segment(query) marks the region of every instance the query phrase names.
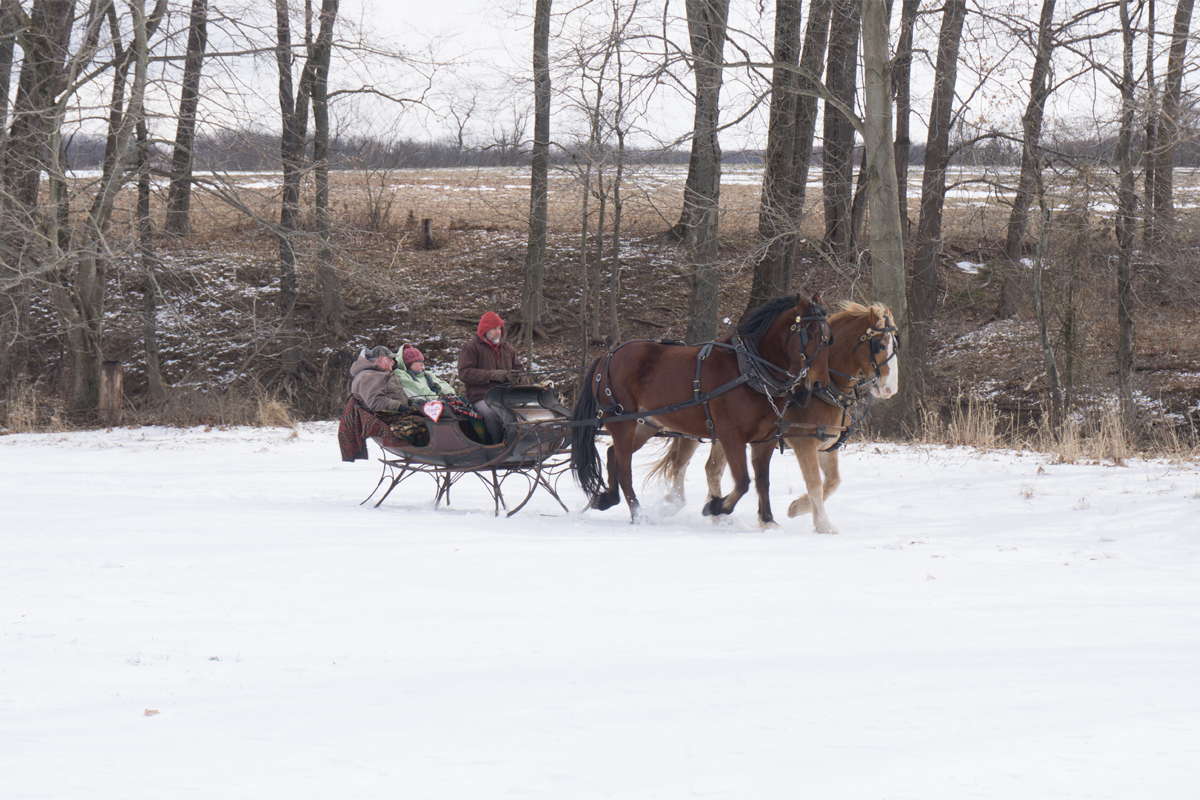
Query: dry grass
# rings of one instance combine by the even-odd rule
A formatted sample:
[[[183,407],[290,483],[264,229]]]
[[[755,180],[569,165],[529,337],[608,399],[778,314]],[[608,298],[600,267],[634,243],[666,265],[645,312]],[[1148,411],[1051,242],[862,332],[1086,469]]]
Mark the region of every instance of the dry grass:
[[[0,404],[0,418],[6,431],[12,433],[54,432],[65,430],[69,427],[64,421],[63,410],[59,398],[39,385],[40,381],[30,382],[22,376],[8,385],[6,396]]]
[[[275,397],[263,396],[258,399],[255,425],[259,427],[284,427],[296,429],[296,422],[288,406],[281,400]]]
[[[995,405],[985,400],[961,392],[947,414],[927,410],[922,413],[922,429],[919,441],[925,444],[973,447],[982,450],[1005,448],[1036,451],[1052,456],[1060,463],[1076,463],[1088,461],[1107,461],[1118,465],[1137,455],[1168,458],[1180,461],[1192,461],[1200,456],[1200,439],[1195,435],[1181,434],[1179,426],[1166,418],[1150,419],[1136,435],[1125,429],[1117,404],[1109,403],[1086,409],[1078,409],[1063,422],[1056,424],[1044,420],[1030,431],[1004,431],[1005,417]]]
[[[163,403],[158,406],[144,408],[139,412],[140,423],[185,427],[196,425],[255,425],[258,414],[257,402],[254,397],[240,393],[208,393],[182,389],[172,389]]]
[[[994,405],[972,395],[960,391],[945,420],[937,411],[923,411],[923,441],[928,444],[944,444],[973,447],[986,450],[1010,445],[999,435],[1001,415]]]

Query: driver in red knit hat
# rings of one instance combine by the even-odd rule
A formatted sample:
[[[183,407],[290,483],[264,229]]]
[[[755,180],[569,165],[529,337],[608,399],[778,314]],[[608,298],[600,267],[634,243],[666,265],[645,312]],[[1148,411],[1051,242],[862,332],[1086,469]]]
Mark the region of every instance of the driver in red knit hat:
[[[517,383],[524,379],[524,369],[514,347],[506,341],[506,332],[504,320],[496,312],[488,311],[482,316],[477,328],[477,335],[463,347],[458,359],[458,370],[459,376],[466,388],[467,399],[483,417],[491,443],[498,443],[503,437],[502,422],[498,414],[488,406],[484,398],[487,391],[495,386],[507,383]]]

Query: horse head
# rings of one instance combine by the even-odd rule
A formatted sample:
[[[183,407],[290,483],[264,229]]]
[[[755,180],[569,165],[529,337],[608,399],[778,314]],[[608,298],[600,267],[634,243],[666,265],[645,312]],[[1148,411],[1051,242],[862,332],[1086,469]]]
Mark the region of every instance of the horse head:
[[[860,378],[869,383],[869,392],[881,399],[886,399],[895,395],[898,390],[899,378],[899,366],[896,354],[900,343],[897,329],[891,309],[880,304],[862,308],[865,328],[856,338],[853,348],[854,359],[858,365]]]
[[[810,389],[817,389],[829,383],[829,349],[833,341],[832,331],[828,323],[827,314],[819,291],[813,294],[811,300],[798,293],[795,299],[794,318],[790,323],[785,349],[788,362],[788,372],[792,374],[804,374],[804,386]]]

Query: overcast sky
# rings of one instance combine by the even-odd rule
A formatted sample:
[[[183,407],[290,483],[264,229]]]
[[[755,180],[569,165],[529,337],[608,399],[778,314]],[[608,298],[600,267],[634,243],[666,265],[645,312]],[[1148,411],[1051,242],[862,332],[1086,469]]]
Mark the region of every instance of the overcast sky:
[[[333,108],[337,134],[426,140],[450,137],[457,130],[452,109],[461,117],[474,105],[466,131],[473,144],[487,144],[514,128],[531,110],[532,0],[424,0],[399,3],[382,0],[342,0],[337,34],[344,44],[366,39],[370,50],[340,49],[331,76],[331,90],[368,86],[406,100],[401,104],[344,95]],[[986,21],[973,4],[967,17],[958,84],[959,99],[969,99],[968,123],[985,129],[996,127],[1017,131],[1026,100],[1030,55],[997,25]],[[206,93],[204,113],[210,126],[245,124],[245,119],[258,120],[266,131],[277,128],[277,79],[273,57],[266,55],[231,66],[206,66],[206,80],[214,90],[240,84],[234,94]],[[564,66],[573,47],[603,30],[607,2],[568,5],[559,0],[552,30],[552,59],[555,64],[553,137],[564,146],[582,130],[581,116],[570,107],[580,96],[580,82]],[[770,70],[727,69],[722,94],[722,122],[746,119],[721,134],[725,151],[765,146],[766,106],[754,103],[765,96]],[[633,140],[637,147],[678,140],[683,146],[692,126],[691,75],[679,67],[673,83],[666,81],[638,105]],[[733,0],[726,60],[770,61],[774,2]],[[1047,127],[1053,131],[1057,118],[1109,116],[1110,86],[1086,79],[1067,83],[1055,97]],[[914,72],[913,140],[922,141],[939,15],[934,10],[920,20]],[[662,0],[643,0],[648,61],[662,59]],[[989,14],[1005,10],[1018,20],[1036,20],[1040,0],[987,0]],[[678,49],[687,49],[682,0],[667,0],[668,35]],[[268,6],[250,4],[243,13],[264,28],[255,36],[271,38],[274,19]],[[1086,4],[1086,0],[1060,0],[1060,17]],[[1070,78],[1072,66],[1060,61],[1054,79]],[[243,104],[243,110],[225,113],[219,103]],[[1160,30],[1174,10],[1160,9]],[[384,57],[379,51],[402,52],[403,59]],[[978,90],[979,75],[987,75],[987,83]],[[168,95],[178,97],[168,80]],[[186,26],[186,18],[171,23]]]

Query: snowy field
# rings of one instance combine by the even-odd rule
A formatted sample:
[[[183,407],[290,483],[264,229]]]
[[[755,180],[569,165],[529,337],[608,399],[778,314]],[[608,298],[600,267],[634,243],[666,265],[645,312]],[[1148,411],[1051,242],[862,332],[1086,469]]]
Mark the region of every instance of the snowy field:
[[[653,486],[643,491],[652,519],[634,527],[625,508],[566,515],[549,498],[537,498],[516,517],[495,519],[483,488],[461,483],[451,508],[431,509],[432,483],[418,476],[379,509],[357,505],[378,478],[377,463],[341,464],[332,423],[299,429],[160,429],[0,437],[0,797],[7,798],[734,798],[913,798],[1194,798],[1200,795],[1200,474],[1194,464],[1058,465],[1041,456],[916,447],[851,445],[842,459],[845,482],[828,507],[840,536],[815,535],[809,519],[783,519],[780,530],[757,531],[753,494],[721,525],[700,516],[703,470],[693,464],[687,507],[670,517]],[[781,517],[802,483],[791,455],[774,459],[774,508]],[[577,510],[583,497],[566,479],[564,497]]]

